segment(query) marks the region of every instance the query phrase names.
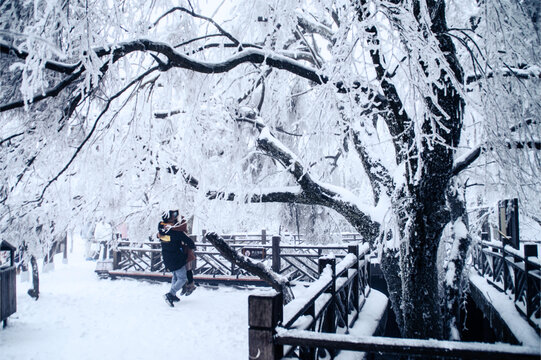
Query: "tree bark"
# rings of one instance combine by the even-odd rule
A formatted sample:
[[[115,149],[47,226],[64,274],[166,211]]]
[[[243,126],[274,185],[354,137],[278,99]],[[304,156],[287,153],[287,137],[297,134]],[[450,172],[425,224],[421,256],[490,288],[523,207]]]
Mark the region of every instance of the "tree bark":
[[[207,234],[206,233],[206,238],[220,253],[223,257],[243,269],[259,277],[270,285],[274,289],[279,292],[282,292],[284,297],[284,303],[286,304],[295,298],[289,286],[288,279],[276,273],[266,266],[261,262],[257,262],[243,255],[239,254],[233,249],[221,238],[216,233],[212,232]]]
[[[39,273],[37,261],[34,255],[32,255],[30,260],[31,264],[32,272],[32,280],[33,288],[29,289],[27,294],[36,300],[38,300],[39,296]]]
[[[471,238],[469,234],[469,225],[466,210],[466,205],[463,197],[456,188],[449,192],[448,197],[448,205],[450,209],[452,228],[452,240],[451,253],[444,268],[444,275],[442,301],[444,325],[444,337],[450,339],[459,340],[458,334],[454,331],[458,329],[460,318],[460,308],[464,299],[464,291],[467,286],[465,282],[467,279],[464,272],[466,265],[467,254],[471,243]]]
[[[381,262],[381,266],[387,285],[391,307],[395,315],[397,325],[401,332],[404,328],[403,313],[401,308],[402,300],[402,282],[400,274],[401,273],[400,266],[400,257],[397,249],[387,249],[382,256]]]

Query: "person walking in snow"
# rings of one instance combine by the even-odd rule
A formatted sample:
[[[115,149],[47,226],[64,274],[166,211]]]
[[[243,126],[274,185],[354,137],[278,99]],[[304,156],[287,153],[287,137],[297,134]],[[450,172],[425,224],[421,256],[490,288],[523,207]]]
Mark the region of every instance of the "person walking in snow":
[[[186,263],[187,281],[182,288],[181,295],[187,296],[191,295],[196,288],[194,280],[193,273],[196,267],[196,260],[195,251],[187,245],[183,243],[183,250],[187,257]],[[180,224],[171,228],[171,230],[177,231],[181,231],[187,235],[188,231],[187,221],[185,220],[184,216],[180,215]]]
[[[167,303],[173,308],[175,302],[181,301],[175,294],[187,283],[187,271],[186,269],[187,255],[183,249],[183,245],[193,250],[195,249],[195,244],[184,232],[174,228],[178,223],[179,210],[172,210],[162,215],[162,220],[158,226],[158,236],[161,244],[163,261],[165,266],[172,274],[171,290],[164,295]]]

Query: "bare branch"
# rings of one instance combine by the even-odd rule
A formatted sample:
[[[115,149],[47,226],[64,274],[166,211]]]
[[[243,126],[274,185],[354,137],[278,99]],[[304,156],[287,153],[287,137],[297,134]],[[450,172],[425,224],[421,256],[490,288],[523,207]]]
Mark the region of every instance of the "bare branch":
[[[154,117],[159,119],[163,119],[174,115],[186,113],[186,111],[184,110],[177,109],[175,110],[171,110],[167,112],[156,112],[154,113]]]
[[[284,303],[287,303],[294,299],[294,295],[290,288],[287,278],[283,277],[279,274],[276,273],[262,262],[257,262],[246,256],[240,254],[233,249],[220,237],[216,233],[212,232],[206,235],[205,237],[220,253],[224,257],[231,262],[250,273],[259,277],[270,285],[274,289],[279,292],[282,292],[284,296]]]
[[[459,173],[468,167],[475,161],[476,161],[481,154],[482,152],[482,147],[477,147],[464,156],[460,159],[456,161],[452,169],[451,175],[455,176],[459,174]]]
[[[482,79],[488,79],[492,78],[496,76],[509,77],[514,77],[520,79],[541,79],[541,67],[537,66],[530,66],[525,68],[503,68],[496,72],[492,71],[485,74],[471,75],[466,78],[466,84],[470,84],[474,82],[478,81]]]
[[[456,160],[453,166],[451,174],[455,176],[470,166],[474,162],[476,161],[485,149],[485,145],[480,145],[469,152],[460,158]],[[541,150],[541,141],[506,141],[505,146],[509,149],[515,149],[520,150],[522,149]],[[513,129],[514,127],[510,128]]]
[[[32,99],[27,102],[26,103],[35,103],[47,98],[56,96],[63,90],[78,79],[82,73],[82,69],[69,76],[63,80],[55,86],[36,96]],[[0,105],[0,112],[2,112],[22,107],[25,105],[25,100],[21,99],[4,105]]]
[[[314,180],[309,173],[287,148],[271,135],[269,130],[265,128],[261,132],[261,134],[257,141],[258,147],[260,149],[283,165],[301,187],[305,196],[310,203],[314,205],[320,205],[334,209],[343,216],[369,241],[375,240],[379,232],[380,224],[374,220],[362,209],[355,203],[348,200],[349,196],[354,197],[353,194],[345,194],[345,190],[338,187],[332,187]]]
[[[507,148],[510,149],[530,149],[541,150],[541,141],[511,141],[506,143]]]
[[[44,63],[45,68],[59,73],[67,74],[71,74],[81,66],[81,61],[74,64],[70,64],[49,60]],[[13,55],[21,59],[25,60],[29,54],[25,51],[20,51],[15,47],[5,42],[0,41],[0,53],[4,54]]]
[[[334,34],[332,30],[328,27],[324,25],[314,21],[308,19],[302,14],[297,14],[297,20],[298,24],[305,32],[310,33],[314,33],[319,35],[331,42],[335,41],[334,40]]]
[[[176,45],[175,44],[174,48],[178,48],[189,44],[197,41],[202,40],[213,37],[220,37],[225,36],[222,34],[208,34],[210,35],[206,35],[194,38]]]
[[[211,18],[201,15],[196,13],[192,10],[187,9],[183,7],[173,7],[162,15],[155,21],[153,25],[156,26],[163,18],[172,13],[176,11],[180,11],[188,14],[193,17],[201,19],[207,21],[216,27],[218,31],[230,40],[237,46],[239,46],[240,42]]]
[[[517,124],[510,127],[510,131],[513,132],[519,131],[518,130],[519,128],[524,127],[530,125],[535,125],[539,123],[538,121],[531,118],[529,119],[527,119]]]
[[[0,140],[0,146],[4,144],[4,143],[9,141],[13,139],[22,135],[24,135],[24,132],[19,132],[21,133],[16,133],[12,135],[7,137],[7,138]]]

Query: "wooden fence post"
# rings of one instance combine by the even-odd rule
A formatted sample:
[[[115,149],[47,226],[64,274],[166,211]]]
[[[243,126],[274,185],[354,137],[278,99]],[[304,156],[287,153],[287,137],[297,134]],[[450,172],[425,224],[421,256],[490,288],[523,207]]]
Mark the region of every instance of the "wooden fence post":
[[[316,349],[315,347],[303,346],[299,346],[299,358],[303,360],[316,360]],[[308,311],[304,314],[311,316],[315,319],[315,302],[306,310]],[[311,326],[310,330],[315,331],[316,326],[316,322],[313,322],[315,323]]]
[[[280,240],[281,240],[280,236],[273,236],[272,239],[272,270],[277,273],[279,273],[281,268],[280,249]]]
[[[531,269],[531,266],[528,260],[528,257],[531,256],[537,257],[538,253],[537,246],[536,244],[524,244],[524,265],[526,288],[526,314],[529,319],[536,308],[534,302],[537,295],[541,286],[537,277],[533,276],[528,276]],[[535,281],[539,282],[536,287]]]
[[[119,269],[119,265],[121,257],[121,253],[118,249],[113,250],[113,254],[112,259],[113,259],[112,266],[112,270],[116,270]],[[152,258],[151,260],[151,267],[150,271],[153,271],[152,265]],[[152,252],[151,255],[152,257]]]
[[[261,234],[261,242],[264,246],[266,243],[266,229],[262,229]]]
[[[200,242],[205,243],[206,243],[206,237],[205,237],[207,232],[204,228],[202,231],[202,241]]]
[[[318,262],[319,273],[321,274],[328,264],[330,265],[332,270],[332,283],[330,288],[326,292],[331,294],[332,299],[331,300],[325,317],[323,321],[322,332],[336,333],[336,258],[320,258]]]
[[[274,344],[273,336],[275,335],[276,327],[283,319],[283,296],[281,292],[274,295],[250,295],[248,301],[249,341],[249,358],[261,360],[276,360],[283,358],[283,346]]]
[[[68,236],[67,231],[64,235],[63,244],[63,263],[66,264],[68,263],[68,249],[67,251],[68,243]]]
[[[480,255],[481,266],[482,268],[481,275],[485,276],[487,272],[487,267],[489,266],[488,261],[489,263],[489,260],[483,250],[483,244],[481,244],[478,250]]]
[[[336,333],[337,327],[337,318],[336,313],[337,309],[336,288],[336,258],[327,258],[323,257],[318,260],[319,275],[321,275],[326,266],[330,264],[332,271],[332,280],[330,288],[325,293],[330,293],[331,299],[328,307],[324,316],[322,320],[321,332],[332,333]],[[326,349],[332,359],[336,354],[336,350],[330,349]],[[318,355],[321,356],[322,354]]]
[[[351,253],[355,255],[356,259],[355,269],[356,273],[355,278],[352,285],[352,293],[353,297],[352,301],[354,305],[357,312],[357,314],[360,310],[359,305],[360,307],[360,283],[361,281],[359,269],[359,245],[348,245],[348,253]]]
[[[507,257],[506,254],[505,246],[503,246],[502,249],[502,267],[503,287],[503,291],[505,294],[509,288],[510,290],[512,285],[509,280],[510,275]]]

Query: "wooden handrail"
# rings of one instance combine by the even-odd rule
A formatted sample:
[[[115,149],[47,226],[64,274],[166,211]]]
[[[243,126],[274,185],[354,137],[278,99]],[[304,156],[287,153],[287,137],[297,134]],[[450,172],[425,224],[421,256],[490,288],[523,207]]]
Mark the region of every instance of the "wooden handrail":
[[[359,251],[359,246],[348,246],[349,253],[336,265],[336,257],[323,257],[319,259],[320,277],[303,291],[302,297],[294,299],[282,308],[277,306],[277,300],[274,295],[264,296],[249,296],[250,308],[249,312],[250,336],[250,354],[256,354],[262,344],[262,335],[266,339],[275,332],[277,326],[289,329],[294,328],[318,330],[314,328],[319,321],[320,331],[336,331],[339,322],[343,321],[346,327],[351,326],[357,318],[362,305],[358,295],[368,293],[359,287],[361,274],[367,276],[365,269],[367,258],[367,250]],[[265,344],[263,358],[287,355],[295,348],[284,349],[273,344]],[[268,320],[263,328],[257,319],[261,313],[265,313]],[[348,298],[348,294],[352,294],[353,298],[341,305],[341,298]],[[359,259],[364,259],[361,267]],[[367,286],[367,280],[363,284]]]
[[[478,273],[488,279],[491,285],[511,296],[511,300],[515,303],[517,309],[534,328],[541,332],[539,322],[532,321],[532,315],[539,313],[541,307],[536,299],[540,296],[541,286],[541,265],[536,255],[537,251],[537,244],[523,244],[523,249],[524,253],[520,254],[517,250],[510,250],[509,246],[491,241],[481,241],[475,245],[476,247],[474,263]],[[531,251],[537,261],[532,261]]]
[[[415,355],[428,355],[432,357],[443,356],[454,358],[458,357],[465,358],[482,358],[519,360],[539,360],[541,353],[538,348],[533,347],[503,344],[498,344],[436,340],[408,339],[383,337],[361,336],[343,335],[328,333],[321,333],[316,337],[313,332],[304,330],[293,330],[278,328],[277,333],[274,337],[275,344],[285,345],[304,346],[312,348],[325,348],[360,351],[375,353],[385,353]]]

